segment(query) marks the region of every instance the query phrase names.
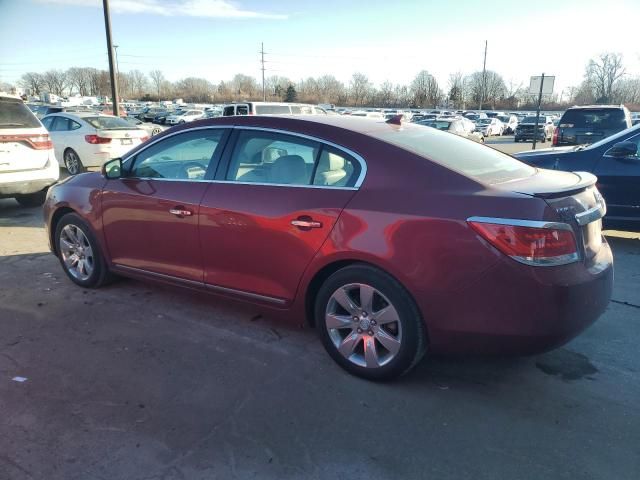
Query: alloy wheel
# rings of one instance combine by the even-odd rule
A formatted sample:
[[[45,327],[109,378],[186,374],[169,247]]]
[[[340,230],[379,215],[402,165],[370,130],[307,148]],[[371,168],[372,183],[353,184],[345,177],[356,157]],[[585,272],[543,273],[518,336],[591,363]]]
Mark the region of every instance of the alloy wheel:
[[[83,231],[77,226],[72,224],[68,224],[61,230],[59,238],[59,250],[65,267],[70,274],[75,278],[82,281],[86,281],[93,273],[95,265],[95,260],[93,250],[87,237]]]
[[[65,166],[70,175],[74,175],[79,173],[80,167],[80,160],[76,153],[72,150],[68,150],[65,154],[64,158],[65,162]]]
[[[400,350],[402,339],[402,327],[397,310],[384,294],[370,285],[359,283],[345,285],[337,289],[331,296],[328,302],[325,315],[325,325],[332,343],[339,353],[352,363],[358,366],[368,368],[379,368],[389,363],[397,355]]]

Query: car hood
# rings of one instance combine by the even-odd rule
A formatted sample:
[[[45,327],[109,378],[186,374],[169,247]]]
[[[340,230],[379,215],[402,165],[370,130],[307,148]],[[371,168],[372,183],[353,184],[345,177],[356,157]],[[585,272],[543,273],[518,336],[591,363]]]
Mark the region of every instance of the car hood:
[[[521,152],[516,153],[512,155],[519,159],[526,159],[529,157],[535,157],[549,155],[555,155],[569,152],[573,152],[576,148],[575,146],[567,146],[565,147],[556,147],[541,149],[532,150]]]

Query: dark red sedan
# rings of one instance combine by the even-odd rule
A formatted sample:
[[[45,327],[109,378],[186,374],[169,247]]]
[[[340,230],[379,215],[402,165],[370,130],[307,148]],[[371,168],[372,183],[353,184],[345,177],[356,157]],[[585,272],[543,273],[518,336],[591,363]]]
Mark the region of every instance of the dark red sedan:
[[[49,190],[45,210],[51,247],[71,280],[82,287],[99,287],[116,274],[180,285],[255,303],[285,314],[294,322],[314,324],[330,356],[349,372],[371,379],[393,378],[411,369],[425,353],[534,353],[562,345],[597,319],[609,302],[613,278],[612,253],[601,233],[601,219],[606,209],[591,174],[539,170],[477,143],[423,126],[335,116],[293,117],[246,116],[204,120],[169,130],[131,151],[125,158],[107,163],[101,173],[88,173],[69,178]]]

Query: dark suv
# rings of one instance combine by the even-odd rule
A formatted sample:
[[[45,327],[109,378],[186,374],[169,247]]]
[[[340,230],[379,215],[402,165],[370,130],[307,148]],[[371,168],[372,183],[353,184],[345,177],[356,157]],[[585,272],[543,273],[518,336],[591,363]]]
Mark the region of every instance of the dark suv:
[[[609,105],[596,105],[594,106],[575,106],[568,109],[561,117],[558,127],[554,132],[553,141],[553,146],[592,144],[632,126],[631,115],[627,108],[622,105],[615,106]]]

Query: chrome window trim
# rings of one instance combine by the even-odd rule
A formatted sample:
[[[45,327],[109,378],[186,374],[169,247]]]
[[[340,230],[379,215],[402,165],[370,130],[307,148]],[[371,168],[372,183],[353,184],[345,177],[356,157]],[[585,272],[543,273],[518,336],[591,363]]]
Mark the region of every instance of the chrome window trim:
[[[286,304],[286,300],[280,298],[272,297],[255,293],[212,284],[205,283],[174,276],[151,271],[135,267],[132,267],[120,264],[113,264],[117,269],[145,275],[171,281],[185,284],[200,288],[205,288],[219,293],[232,294],[256,300],[259,300],[280,305]]]
[[[340,187],[308,185],[299,185],[303,187],[330,188],[335,189],[353,189],[357,190],[363,184],[367,171],[367,164],[363,157],[357,153],[345,147],[323,139],[316,137],[296,132],[285,130],[265,127],[243,126],[235,126],[233,127],[242,130],[263,131],[271,133],[275,133],[303,138],[309,140],[333,147],[343,152],[356,159],[361,164],[361,171],[353,187]],[[298,185],[280,184],[269,184],[267,185],[286,186],[290,187]],[[237,183],[242,183],[232,180],[226,180],[226,182]],[[254,184],[251,182],[243,182],[243,184]]]
[[[573,231],[572,227],[566,223],[556,222],[540,221],[517,219],[490,217],[474,216],[467,218],[467,222],[484,223],[489,223],[502,225],[519,226],[537,228],[556,229]]]
[[[216,126],[204,126],[191,128],[174,132],[152,140],[141,149],[134,154],[123,157],[122,164],[124,165],[134,157],[140,154],[157,143],[163,140],[179,134],[198,130],[215,129],[235,129],[254,130],[280,134],[294,136],[321,143],[335,148],[344,152],[357,160],[361,166],[361,171],[353,187],[349,187],[322,185],[301,185],[249,182],[241,182],[233,180],[179,179],[171,179],[148,177],[124,177],[142,180],[165,181],[218,183],[229,183],[243,185],[270,186],[281,187],[308,188],[339,190],[358,190],[364,181],[367,171],[367,166],[366,162],[362,156],[345,147],[336,144],[319,138],[295,132],[278,129],[259,127],[227,125]]]

